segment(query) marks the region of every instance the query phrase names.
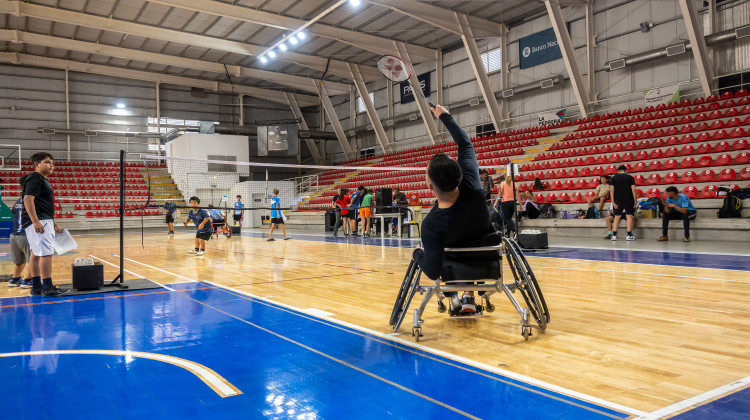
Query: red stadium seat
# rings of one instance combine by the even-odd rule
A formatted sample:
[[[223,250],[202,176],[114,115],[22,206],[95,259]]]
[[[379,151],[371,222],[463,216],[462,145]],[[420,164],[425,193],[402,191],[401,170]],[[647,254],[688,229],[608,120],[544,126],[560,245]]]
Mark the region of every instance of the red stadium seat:
[[[716,180],[716,175],[714,171],[710,169],[707,169],[702,172],[701,173],[698,178],[698,182],[712,182]]]
[[[608,163],[619,163],[621,160],[620,154],[614,153],[610,155],[607,160]]]
[[[587,187],[587,188],[592,189],[594,189],[600,185],[600,183],[599,178],[593,178],[588,182]]]
[[[648,171],[657,171],[661,169],[661,162],[657,160],[653,160],[648,166]]]
[[[583,203],[584,201],[583,196],[580,192],[576,192],[574,193],[573,193],[570,199],[571,202],[574,203]]]
[[[567,193],[563,192],[564,193],[560,193],[560,194],[557,198],[558,201],[564,201],[566,202],[570,200],[569,196]]]
[[[632,152],[627,152],[623,154],[621,158],[622,161],[633,161],[635,158]]]
[[[711,153],[711,148],[710,144],[704,143],[698,146],[695,150],[695,154],[706,154]]]
[[[736,173],[733,169],[729,168],[726,168],[721,171],[718,175],[718,180],[721,181],[734,181],[736,178]]]
[[[702,112],[694,116],[693,119],[694,122],[700,122],[705,121],[709,119],[709,116]],[[719,112],[720,111],[713,111],[712,114],[715,113]],[[719,116],[714,118],[719,118],[721,114],[719,113]]]
[[[722,154],[715,159],[714,164],[716,166],[722,166],[731,165],[732,163],[732,159],[730,155],[726,154]]]
[[[704,189],[701,190],[699,198],[716,198],[717,187],[713,185],[709,185],[702,188]]]
[[[592,165],[596,163],[596,159],[592,156],[589,156],[584,159],[584,165]]]
[[[733,164],[737,165],[741,164],[745,164],[749,162],[750,162],[750,153],[746,152],[742,152],[735,156],[733,160]]]
[[[696,172],[692,171],[687,171],[681,176],[680,181],[680,183],[696,183],[698,179]]]
[[[644,176],[640,174],[638,174],[634,176],[635,182],[636,185],[641,186],[645,185],[645,183],[646,181]]]
[[[681,150],[680,149],[679,156],[682,156],[691,155],[695,153],[695,149],[692,145],[688,144],[689,145],[685,145]]]
[[[674,159],[668,159],[664,164],[662,167],[663,170],[670,170],[678,168],[678,162]]]
[[[661,197],[661,191],[657,188],[650,188],[645,194],[646,197],[649,198],[657,198]]]
[[[735,141],[734,141],[730,149],[734,151],[739,150],[745,150],[749,148],[748,144],[748,140],[744,139],[739,139]]]
[[[649,158],[652,159],[659,159],[663,157],[663,153],[661,149],[655,149],[649,154]]]
[[[585,179],[579,179],[575,184],[575,189],[586,189],[587,187],[587,183]]]
[[[738,118],[737,117],[733,117],[728,120],[726,124],[726,127],[735,127],[741,125],[742,125],[742,121]],[[729,113],[729,112],[730,111],[726,112]]]
[[[650,174],[646,180],[646,185],[657,185],[661,183],[661,178],[659,174]]]
[[[649,157],[648,151],[642,150],[635,155],[635,160],[647,160]]]
[[[566,180],[562,185],[562,189],[566,190],[575,189],[575,182],[572,180]]]
[[[708,167],[713,166],[713,159],[709,156],[702,156],[696,163],[696,167]]]
[[[595,163],[600,165],[608,162],[608,158],[604,155],[599,155],[601,156],[597,157]]]
[[[686,144],[695,142],[695,139],[693,135],[691,134],[687,134],[680,137],[680,144]]]
[[[601,166],[596,166],[591,172],[591,174],[596,176],[600,176],[604,174],[604,168]]]
[[[728,136],[729,138],[733,138],[744,137],[745,135],[745,130],[741,127],[734,127],[736,128],[732,129]]]
[[[719,140],[726,139],[728,136],[727,132],[725,130],[721,129],[720,129],[713,134],[711,138],[714,140]]]
[[[750,180],[750,167],[746,167],[739,171],[737,178],[739,180]]]
[[[736,98],[744,97],[748,96],[748,91],[745,89],[741,89],[736,92],[735,91],[734,98]]]
[[[679,155],[679,152],[677,148],[673,147],[668,147],[664,153],[664,157],[675,157]]]
[[[606,167],[604,173],[606,175],[613,175],[617,174],[617,166],[613,165],[610,165]]]
[[[548,202],[556,201],[557,199],[556,195],[554,193],[550,193],[545,197],[545,201]]]
[[[535,195],[535,199],[536,203],[541,204],[545,203],[545,197],[542,193],[538,193]]]
[[[677,173],[673,172],[669,172],[663,179],[663,183],[670,184],[678,183],[679,181],[679,176]]]
[[[706,98],[706,103],[709,103],[714,102],[719,100],[719,98],[717,95],[713,94],[707,97]]]
[[[562,182],[558,180],[556,181],[554,181],[551,185],[551,189],[554,190],[561,190],[562,188]]]
[[[682,194],[685,194],[688,198],[692,199],[696,199],[699,198],[700,191],[694,186],[687,186],[689,187],[685,187],[682,191]]]
[[[586,167],[582,168],[581,168],[579,172],[579,176],[590,176],[592,172],[590,168]]]
[[[569,169],[566,175],[567,177],[572,178],[578,177],[579,173],[579,172],[578,168],[574,168],[576,167]]]

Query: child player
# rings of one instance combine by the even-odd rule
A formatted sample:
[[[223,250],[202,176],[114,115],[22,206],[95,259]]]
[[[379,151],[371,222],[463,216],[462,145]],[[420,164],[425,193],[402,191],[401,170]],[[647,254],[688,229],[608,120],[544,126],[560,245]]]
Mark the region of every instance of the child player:
[[[282,231],[284,240],[291,239],[291,236],[287,236],[284,225],[284,217],[282,212],[280,209],[280,199],[278,196],[279,192],[278,188],[274,188],[273,192],[275,197],[272,198],[271,225],[267,241],[273,241],[275,240],[272,235],[276,225],[279,225]]]
[[[168,201],[164,204],[164,208],[166,212],[165,220],[168,227],[168,234],[173,235],[174,233],[174,214],[177,206],[174,202],[172,197],[169,197]]]
[[[189,212],[187,218],[184,223],[184,226],[187,226],[188,221],[192,220],[197,229],[195,240],[195,248],[187,253],[198,255],[203,255],[205,252],[206,241],[211,239],[212,231],[211,218],[208,212],[204,209],[199,209],[200,200],[197,196],[193,196],[189,198],[189,203],[192,208]]]
[[[244,205],[241,200],[241,195],[237,195],[236,197],[237,201],[233,204],[235,209],[233,215],[233,225],[237,225],[238,222],[240,229],[242,225],[242,221],[244,214]]]

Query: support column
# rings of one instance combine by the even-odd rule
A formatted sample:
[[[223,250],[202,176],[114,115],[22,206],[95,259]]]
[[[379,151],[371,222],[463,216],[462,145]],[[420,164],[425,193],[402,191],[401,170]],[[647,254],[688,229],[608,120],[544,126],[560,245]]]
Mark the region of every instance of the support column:
[[[509,31],[506,25],[502,24],[501,27],[500,41],[501,55],[501,90],[510,89],[509,74],[510,61],[508,57],[508,39]],[[501,108],[502,116],[506,124],[510,118],[510,99],[502,99],[503,106]]]
[[[311,81],[317,90],[326,114],[333,127],[343,152],[348,159],[354,159],[356,156],[349,144],[343,129],[337,116],[334,108],[327,93],[324,82]]]
[[[388,118],[391,119],[394,117],[394,107],[393,82],[389,80],[386,81],[387,85],[386,87],[387,91],[387,108]],[[395,126],[392,120],[389,128],[389,138],[392,139],[392,145],[395,146]]]
[[[572,44],[561,9],[560,5],[558,0],[545,0],[545,3],[562,55],[579,107],[582,116],[586,117],[589,109],[589,97],[585,87]]]
[[[693,0],[679,0],[679,4],[682,12],[688,35],[692,48],[692,52],[695,59],[698,73],[704,96],[708,96],[712,94],[713,87],[715,86],[713,67],[700,25],[701,21],[696,11],[695,5]]]
[[[499,132],[502,119],[502,114],[493,89],[480,55],[468,18],[464,13],[455,13],[462,33],[461,38],[462,40],[477,81],[478,86],[483,97],[490,118],[495,128],[496,132]]]
[[[349,103],[350,119],[349,117],[350,125],[349,123],[350,129],[355,129],[357,125],[356,116],[357,118],[358,105],[356,99],[355,88],[351,86],[349,97]]]
[[[365,106],[369,120],[373,127],[376,135],[377,140],[383,150],[384,154],[393,151],[392,145],[390,140],[386,135],[384,128],[371,99],[358,65],[349,62],[348,66],[352,74],[352,78],[359,95]]]
[[[66,127],[69,131],[70,127],[70,113],[69,90],[69,70],[65,68],[65,95],[66,117]],[[70,134],[66,134],[67,144],[67,161],[70,162],[71,160],[71,139]]]
[[[239,101],[239,125],[240,127],[244,126],[244,97],[243,93],[238,95]]]
[[[712,34],[718,31],[718,16],[716,6],[716,0],[708,0],[708,12],[707,16],[708,22],[708,29],[704,36]],[[715,48],[710,51],[710,57],[712,61],[713,65],[714,74],[719,74],[718,57],[718,52]]]
[[[436,144],[437,132],[437,127],[432,113],[429,107],[424,100],[417,97],[423,92],[414,92],[415,102],[416,102],[432,144]],[[413,70],[413,66],[408,52],[404,43],[399,41],[393,41],[398,52],[398,56],[408,65],[412,67],[410,81],[413,86],[419,87],[420,85],[417,76]]]
[[[436,55],[436,79],[437,85],[436,89],[437,99],[437,104],[444,104],[444,95],[443,87],[444,83],[443,70],[443,55],[441,50],[437,50]],[[441,134],[444,130],[444,126],[442,124],[438,126],[438,130]]]
[[[294,94],[289,92],[283,92],[289,104],[295,118],[299,121],[298,126],[300,130],[309,131],[309,128],[305,120]],[[306,138],[305,141],[317,165],[324,165],[324,161],[313,139]]]
[[[161,135],[160,124],[161,120],[160,115],[160,83],[156,81],[155,88],[156,110],[157,132],[158,136],[157,141],[157,156],[161,156]]]
[[[594,30],[593,0],[588,0],[586,6],[586,12],[585,19],[587,44],[586,42],[587,62],[587,70],[588,84],[587,89],[589,96],[589,100],[593,102],[597,100],[595,73],[595,63],[594,48],[596,45],[596,40]]]

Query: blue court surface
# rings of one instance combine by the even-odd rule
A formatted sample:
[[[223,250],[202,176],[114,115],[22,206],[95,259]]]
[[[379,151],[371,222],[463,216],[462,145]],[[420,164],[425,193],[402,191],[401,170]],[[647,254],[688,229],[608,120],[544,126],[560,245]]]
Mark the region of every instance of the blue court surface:
[[[192,282],[169,285],[175,290],[157,289],[89,295],[54,300],[32,297],[0,299],[0,366],[4,387],[2,419],[77,418],[283,418],[306,419],[329,418],[432,418],[575,419],[628,418],[629,414],[504,376],[257,299],[205,283]]]

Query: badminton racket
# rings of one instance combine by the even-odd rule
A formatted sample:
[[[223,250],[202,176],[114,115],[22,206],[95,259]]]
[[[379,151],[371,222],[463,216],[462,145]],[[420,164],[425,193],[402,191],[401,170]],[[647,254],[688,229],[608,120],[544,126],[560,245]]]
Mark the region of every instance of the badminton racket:
[[[383,55],[377,60],[378,68],[386,78],[394,82],[407,82],[410,86],[415,97],[418,91],[431,108],[435,108],[435,105],[431,103],[423,93],[422,88],[418,89],[409,81],[411,74],[411,67],[398,57],[391,55]]]

